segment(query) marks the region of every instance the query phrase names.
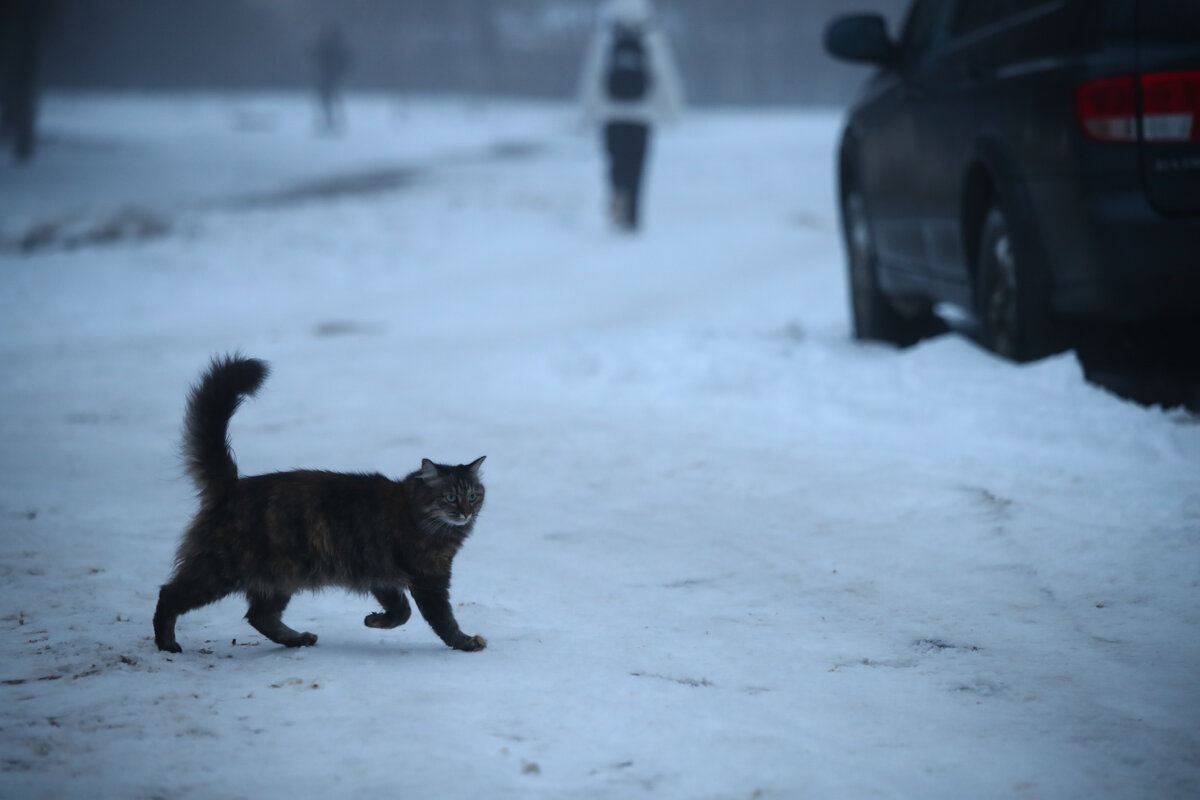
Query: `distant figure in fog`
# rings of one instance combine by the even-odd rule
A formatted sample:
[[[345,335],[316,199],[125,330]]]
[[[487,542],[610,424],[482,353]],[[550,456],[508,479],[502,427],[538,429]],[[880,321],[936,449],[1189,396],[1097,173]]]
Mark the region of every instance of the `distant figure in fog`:
[[[318,129],[326,133],[333,133],[339,131],[344,121],[344,113],[341,96],[342,82],[352,63],[352,57],[339,26],[331,23],[318,38],[312,49],[316,70],[316,85],[319,108]]]
[[[683,108],[683,90],[678,68],[668,40],[658,25],[650,0],[609,0],[601,14],[600,23],[589,45],[582,68],[580,98],[586,121],[601,126],[608,168],[609,210],[613,224],[619,230],[632,232],[638,228],[643,174],[653,125],[676,120]]]
[[[38,70],[40,59],[40,49],[50,21],[52,4],[47,0],[0,0],[0,138],[5,148],[10,147],[17,162],[27,161],[33,157],[36,144],[36,126],[38,95]]]

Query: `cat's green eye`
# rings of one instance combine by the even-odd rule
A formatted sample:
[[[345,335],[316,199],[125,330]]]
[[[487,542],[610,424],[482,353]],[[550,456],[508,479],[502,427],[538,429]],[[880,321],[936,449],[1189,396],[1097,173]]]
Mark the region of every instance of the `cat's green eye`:
[[[476,493],[470,493],[467,498],[469,503],[475,503],[479,498]]]
[[[450,503],[454,503],[457,502],[457,495],[454,493],[446,493],[444,497],[445,500]]]

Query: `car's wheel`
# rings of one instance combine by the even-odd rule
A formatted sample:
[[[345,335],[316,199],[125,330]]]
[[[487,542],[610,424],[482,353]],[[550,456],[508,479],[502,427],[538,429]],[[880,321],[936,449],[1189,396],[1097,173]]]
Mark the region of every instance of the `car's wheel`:
[[[1027,242],[1022,241],[1009,218],[999,206],[990,209],[983,222],[978,267],[978,311],[980,319],[982,344],[997,354],[1013,361],[1023,362],[1049,355],[1056,350],[1048,309],[1045,275],[1038,268]]]
[[[911,318],[900,314],[880,288],[877,270],[877,258],[872,231],[863,196],[856,190],[852,189],[843,196],[843,233],[846,245],[848,277],[855,339],[887,342],[902,347],[910,346],[921,339],[944,332],[944,325],[927,307]]]

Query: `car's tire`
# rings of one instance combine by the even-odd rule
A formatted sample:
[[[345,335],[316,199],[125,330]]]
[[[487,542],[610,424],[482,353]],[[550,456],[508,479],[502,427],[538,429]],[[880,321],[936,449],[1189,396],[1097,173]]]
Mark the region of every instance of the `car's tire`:
[[[980,249],[978,258],[977,311],[981,325],[980,334],[983,345],[1001,357],[1018,362],[1031,361],[1051,354],[1061,348],[1054,333],[1049,310],[1047,281],[1044,270],[1040,268],[1029,242],[1015,226],[1009,216],[998,206],[993,206],[984,217],[980,238]]]
[[[901,314],[882,291],[878,282],[877,258],[871,226],[862,194],[853,188],[844,194],[842,211],[843,231],[847,256],[847,275],[850,296],[854,337],[859,340],[872,340],[890,343],[902,347],[908,347],[922,339],[944,332],[946,327],[933,313],[931,308],[924,308],[912,317]]]

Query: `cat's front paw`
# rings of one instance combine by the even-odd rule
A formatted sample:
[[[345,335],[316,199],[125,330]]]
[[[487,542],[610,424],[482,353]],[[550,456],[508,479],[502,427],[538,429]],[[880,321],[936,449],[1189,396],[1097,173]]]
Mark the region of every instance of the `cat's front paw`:
[[[304,632],[293,637],[289,637],[278,640],[280,644],[290,648],[308,647],[317,644],[318,636],[310,632]]]
[[[468,652],[473,652],[482,650],[487,647],[487,639],[477,635],[476,636],[466,637],[461,641],[455,644],[453,648]]]
[[[382,629],[391,629],[402,625],[407,619],[400,619],[381,613],[375,613],[367,614],[364,620],[364,625],[371,628]]]

